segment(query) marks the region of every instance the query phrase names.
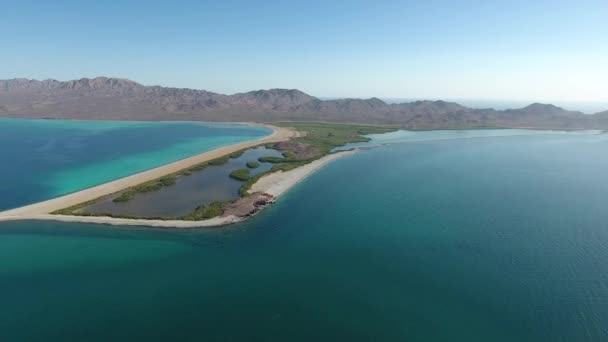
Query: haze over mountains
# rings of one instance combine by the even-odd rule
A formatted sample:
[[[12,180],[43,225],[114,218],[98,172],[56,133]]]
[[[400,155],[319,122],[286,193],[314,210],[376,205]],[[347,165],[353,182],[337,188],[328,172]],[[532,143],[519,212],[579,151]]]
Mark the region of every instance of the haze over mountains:
[[[521,109],[502,110],[469,108],[452,102],[438,101],[417,101],[408,103],[388,104],[378,98],[322,100],[295,89],[279,89],[261,90],[231,95],[224,95],[201,90],[147,86],[126,79],[98,77],[93,79],[85,78],[71,81],[15,79],[0,81],[0,117],[77,119],[138,120],[262,121],[297,120],[381,124],[393,124],[409,129],[510,127],[572,129],[608,128],[608,111],[592,115],[567,110],[548,104],[533,104]]]

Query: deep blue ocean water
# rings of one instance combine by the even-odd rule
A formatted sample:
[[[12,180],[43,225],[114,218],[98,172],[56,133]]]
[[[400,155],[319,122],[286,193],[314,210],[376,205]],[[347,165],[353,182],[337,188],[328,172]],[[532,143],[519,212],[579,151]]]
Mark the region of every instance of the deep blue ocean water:
[[[267,210],[248,222],[224,229],[176,231],[47,222],[0,223],[0,341],[88,340],[167,341],[608,341],[608,212],[605,199],[608,192],[608,135],[573,135],[540,135],[421,141],[386,145],[337,160],[303,182]]]
[[[0,119],[0,210],[16,207],[41,201],[97,185],[143,171],[223,146],[259,138],[270,133],[269,129],[239,125],[230,125],[203,123],[175,122],[147,123],[139,122],[32,120]]]

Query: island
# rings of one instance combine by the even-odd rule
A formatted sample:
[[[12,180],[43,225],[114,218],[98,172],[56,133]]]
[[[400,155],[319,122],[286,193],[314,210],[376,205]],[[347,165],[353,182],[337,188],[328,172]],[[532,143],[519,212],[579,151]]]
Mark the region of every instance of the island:
[[[175,228],[217,227],[239,222],[255,215],[276,201],[280,196],[311,174],[330,162],[353,153],[358,150],[338,151],[333,150],[350,143],[369,141],[366,135],[394,131],[398,127],[310,122],[276,122],[271,124],[259,124],[272,130],[272,134],[263,138],[220,148],[153,169],[64,196],[0,213],[0,221],[15,220],[48,220],[118,225]],[[194,203],[191,198],[205,198],[204,203]],[[195,181],[198,186],[195,190],[188,182]],[[191,191],[198,191],[193,197]]]

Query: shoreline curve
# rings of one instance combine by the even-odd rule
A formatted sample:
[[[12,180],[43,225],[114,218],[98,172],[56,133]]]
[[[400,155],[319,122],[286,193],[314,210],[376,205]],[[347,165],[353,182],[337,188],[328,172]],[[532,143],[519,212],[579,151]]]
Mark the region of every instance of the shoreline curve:
[[[268,128],[272,130],[271,134],[261,138],[225,146],[151,169],[135,174],[55,198],[32,204],[0,212],[0,220],[5,220],[9,217],[15,219],[19,217],[30,217],[40,215],[46,215],[58,210],[76,205],[118,192],[123,190],[202,163],[214,159],[218,158],[245,148],[253,147],[262,144],[287,140],[298,135],[296,131],[288,128],[256,123],[247,123],[249,125]]]
[[[42,221],[54,221],[74,223],[87,223],[117,226],[133,226],[159,228],[208,228],[224,226],[244,221],[248,217],[238,217],[233,215],[225,216],[220,216],[205,220],[197,221],[175,220],[135,219],[102,216],[84,216],[51,214],[47,213],[14,215],[4,215],[9,211],[0,213],[0,222],[7,221],[29,220]],[[261,178],[251,186],[249,193],[259,192],[271,194],[277,198],[282,195],[327,164],[335,160],[353,154],[359,150],[351,150],[338,152],[325,156],[310,163],[288,171],[280,171],[269,174]]]

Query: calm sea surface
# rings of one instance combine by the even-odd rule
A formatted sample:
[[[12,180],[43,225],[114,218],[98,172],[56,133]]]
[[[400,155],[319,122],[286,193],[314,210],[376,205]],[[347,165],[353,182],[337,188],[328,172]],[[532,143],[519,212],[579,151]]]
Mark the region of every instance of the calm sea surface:
[[[148,123],[136,122],[33,120],[0,119],[0,210],[16,207],[37,202],[87,188],[143,171],[223,146],[249,140],[260,138],[270,133],[268,129],[248,126],[199,123]]]
[[[45,222],[0,223],[0,341],[106,340],[147,341],[608,341],[608,153],[608,135],[562,134],[431,140],[386,145],[340,159],[314,174],[253,220],[227,229],[173,231]]]

